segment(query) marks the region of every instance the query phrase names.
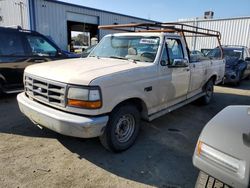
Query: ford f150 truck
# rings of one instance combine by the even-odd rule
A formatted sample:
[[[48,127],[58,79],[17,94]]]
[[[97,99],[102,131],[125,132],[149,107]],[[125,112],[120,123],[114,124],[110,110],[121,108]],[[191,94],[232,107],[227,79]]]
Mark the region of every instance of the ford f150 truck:
[[[185,38],[185,33],[195,33],[219,38],[219,33],[215,31],[184,25],[158,24],[142,23],[144,24],[132,24],[105,26],[100,26],[101,29],[110,29],[132,31],[128,28],[133,27],[133,32],[111,34],[104,37],[86,59],[63,60],[51,63],[45,63],[30,66],[25,69],[24,81],[25,91],[17,96],[19,107],[24,114],[40,127],[45,127],[64,135],[86,138],[95,137],[100,137],[101,143],[108,149],[115,152],[126,150],[133,144],[138,134],[141,119],[150,121],[197,99],[207,104],[211,101],[213,94],[213,85],[222,81],[225,69],[225,63],[223,59],[213,60],[207,59],[191,61]]]
[[[221,187],[250,188],[250,106],[228,106],[220,112],[211,120],[207,124],[202,131],[197,144],[193,157],[193,162],[196,167],[201,170],[196,184],[196,188],[214,188]]]

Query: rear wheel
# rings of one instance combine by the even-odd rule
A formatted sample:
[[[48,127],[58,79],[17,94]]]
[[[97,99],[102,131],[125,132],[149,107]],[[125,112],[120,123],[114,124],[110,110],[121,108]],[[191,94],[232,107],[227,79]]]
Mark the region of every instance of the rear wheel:
[[[3,94],[3,86],[1,82],[0,83],[0,96],[4,95]]]
[[[237,75],[237,80],[234,84],[235,86],[239,86],[242,78],[243,73],[241,72],[243,71],[239,71]]]
[[[137,108],[131,105],[127,105],[116,108],[112,113],[111,113],[109,121],[102,136],[100,136],[100,140],[103,146],[107,149],[114,152],[120,152],[125,150],[132,146],[136,139],[139,132],[140,122],[140,114]]]
[[[201,98],[201,103],[206,105],[207,103],[208,105],[211,101],[213,97],[214,89],[214,83],[212,79],[210,79],[206,84],[204,88],[205,95]]]

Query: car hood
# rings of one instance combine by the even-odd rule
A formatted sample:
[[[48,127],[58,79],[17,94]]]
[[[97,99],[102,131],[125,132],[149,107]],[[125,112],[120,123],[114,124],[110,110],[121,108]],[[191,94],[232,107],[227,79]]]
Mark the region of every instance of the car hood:
[[[246,161],[249,165],[250,161],[250,106],[229,106],[224,109],[220,112],[211,120],[208,123],[204,128],[200,136],[199,140],[203,142],[212,147],[237,158]]]
[[[48,79],[65,83],[72,84],[87,85],[93,80],[99,77],[123,71],[127,71],[136,68],[143,67],[143,63],[138,64],[131,62],[133,61],[105,58],[97,58],[89,57],[87,58],[67,59],[65,60],[55,61],[44,63],[28,66],[25,70],[25,74],[29,74]]]

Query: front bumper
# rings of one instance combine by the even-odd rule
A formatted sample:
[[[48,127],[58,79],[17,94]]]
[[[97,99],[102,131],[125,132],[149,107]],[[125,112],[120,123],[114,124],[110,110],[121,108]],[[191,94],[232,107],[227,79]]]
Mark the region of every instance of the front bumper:
[[[21,111],[24,114],[36,124],[42,127],[45,127],[58,133],[69,136],[84,138],[88,138],[97,137],[103,134],[104,129],[108,121],[108,116],[92,117],[86,117],[75,115],[48,107],[32,100],[27,97],[24,92],[18,95],[17,98],[18,104]]]
[[[221,168],[210,161],[203,159],[196,155],[197,151],[197,147],[195,150],[195,154],[193,156],[193,165],[199,169],[200,170],[211,176],[224,183],[232,187],[239,188],[249,188],[249,175],[248,177],[246,173],[243,178],[238,176],[238,174],[236,174],[232,173],[227,170]]]

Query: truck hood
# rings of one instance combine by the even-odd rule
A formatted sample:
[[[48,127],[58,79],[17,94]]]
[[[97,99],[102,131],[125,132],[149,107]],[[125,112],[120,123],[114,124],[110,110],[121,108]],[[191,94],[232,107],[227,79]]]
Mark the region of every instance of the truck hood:
[[[87,85],[93,80],[99,77],[122,71],[127,71],[136,68],[143,67],[142,63],[138,64],[131,62],[133,61],[107,58],[96,58],[91,57],[85,58],[69,59],[38,64],[29,66],[25,70],[25,74],[29,74],[48,79],[65,83],[72,84]]]
[[[210,146],[232,156],[245,161],[249,164],[250,162],[250,106],[229,106],[224,109],[220,112],[211,120],[209,122],[204,128],[200,136],[199,140],[200,140]]]

